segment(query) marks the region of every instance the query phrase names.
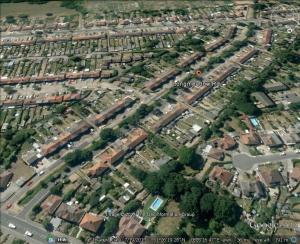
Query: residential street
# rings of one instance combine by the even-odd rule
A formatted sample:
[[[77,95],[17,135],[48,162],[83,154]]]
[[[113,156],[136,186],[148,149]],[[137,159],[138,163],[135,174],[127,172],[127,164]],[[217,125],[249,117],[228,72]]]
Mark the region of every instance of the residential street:
[[[30,243],[48,243],[47,239],[49,235],[49,233],[40,225],[31,221],[22,219],[18,217],[15,217],[1,211],[1,229],[2,231],[2,227],[5,227],[7,233],[16,232],[18,233]],[[62,234],[55,233],[51,234],[52,237],[67,237],[70,242],[75,243],[81,243],[81,241],[74,238],[68,237]],[[31,237],[23,236],[26,230],[28,230],[34,235]],[[9,223],[15,224],[16,228],[16,229],[11,230],[7,227]]]
[[[244,153],[242,154],[233,155],[233,163],[235,167],[243,171],[247,171],[253,169],[253,168],[259,166],[257,165],[263,164],[267,162],[278,162],[282,160],[292,159],[296,159],[300,158],[300,155],[294,152],[287,152],[286,155],[280,155],[279,153],[271,155],[254,156],[250,156],[250,155]]]

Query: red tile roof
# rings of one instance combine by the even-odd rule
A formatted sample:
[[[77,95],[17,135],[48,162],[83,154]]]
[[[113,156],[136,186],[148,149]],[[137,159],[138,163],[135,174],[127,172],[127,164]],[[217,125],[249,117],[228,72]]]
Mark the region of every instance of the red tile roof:
[[[216,166],[215,166],[211,172],[209,177],[210,177],[211,180],[216,181],[220,181],[224,186],[228,186],[232,180],[233,178],[233,174],[226,170],[220,167]]]
[[[41,205],[41,207],[43,210],[51,215],[54,214],[54,213],[61,203],[62,202],[62,198],[58,196],[54,195],[49,195],[43,202]]]
[[[104,220],[104,218],[102,216],[90,213],[86,213],[80,223],[80,227],[87,230],[92,232],[97,233],[97,232],[102,224],[103,224]]]
[[[139,219],[136,216],[132,215],[133,216],[124,215],[121,219],[119,223],[119,229],[117,233],[117,236],[122,237],[132,238],[141,237],[145,231],[145,228],[139,223]]]

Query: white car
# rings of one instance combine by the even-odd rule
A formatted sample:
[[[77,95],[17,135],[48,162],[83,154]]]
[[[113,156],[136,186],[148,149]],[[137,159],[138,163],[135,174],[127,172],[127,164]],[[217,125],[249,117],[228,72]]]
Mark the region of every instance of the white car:
[[[32,237],[34,235],[29,231],[27,230],[25,233],[26,236]]]
[[[300,154],[300,149],[297,149],[295,152],[298,154],[299,152]]]
[[[12,229],[16,229],[16,226],[14,224],[10,223],[9,223],[8,227]]]
[[[44,174],[45,172],[44,171],[40,171],[39,174],[40,176]]]
[[[281,152],[280,154],[281,156],[285,156],[287,154],[285,152]]]

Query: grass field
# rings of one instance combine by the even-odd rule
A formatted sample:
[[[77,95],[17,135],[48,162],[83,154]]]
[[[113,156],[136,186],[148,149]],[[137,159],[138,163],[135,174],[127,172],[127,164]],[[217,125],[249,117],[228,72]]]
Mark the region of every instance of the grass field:
[[[78,13],[74,10],[68,9],[61,7],[60,6],[61,3],[58,1],[51,1],[45,4],[40,4],[18,3],[6,3],[0,4],[0,13],[1,17],[9,16],[9,15],[13,16],[17,16],[21,14],[25,14],[31,16],[46,16],[46,13],[52,12],[55,15],[69,15]]]
[[[157,232],[161,235],[172,235],[176,230],[179,225],[181,218],[180,216],[171,216],[169,217],[162,217],[160,218],[156,227]],[[170,214],[175,213],[178,215],[180,214],[180,211],[177,203],[173,201],[171,202],[169,202],[165,208],[165,211]]]

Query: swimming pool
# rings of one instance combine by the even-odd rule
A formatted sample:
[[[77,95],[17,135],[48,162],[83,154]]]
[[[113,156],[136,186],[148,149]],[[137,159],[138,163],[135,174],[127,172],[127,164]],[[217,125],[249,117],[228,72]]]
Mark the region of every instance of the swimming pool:
[[[255,118],[250,118],[250,120],[252,124],[254,127],[258,127],[259,125],[259,121]]]
[[[150,209],[155,210],[153,211],[157,211],[163,202],[164,201],[160,198],[158,196],[152,203],[150,207]]]

